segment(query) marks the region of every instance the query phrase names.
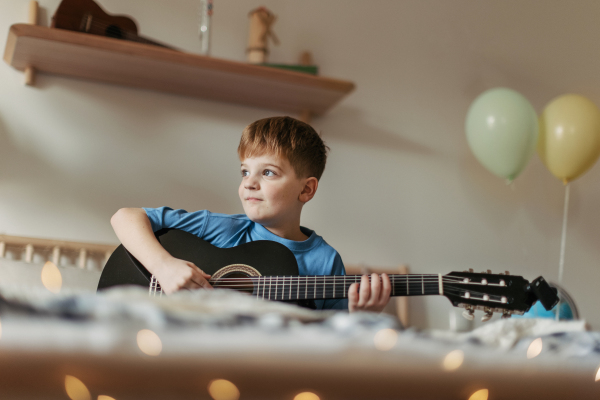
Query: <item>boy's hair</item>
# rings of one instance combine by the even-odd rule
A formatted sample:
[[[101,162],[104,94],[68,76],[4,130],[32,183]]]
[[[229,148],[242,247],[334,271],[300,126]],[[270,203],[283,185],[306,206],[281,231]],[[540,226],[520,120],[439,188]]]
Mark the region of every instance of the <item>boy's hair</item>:
[[[315,177],[319,180],[325,168],[328,148],[319,135],[310,125],[290,117],[270,117],[253,122],[244,129],[238,148],[238,155],[241,160],[266,154],[273,154],[287,158],[299,178]]]

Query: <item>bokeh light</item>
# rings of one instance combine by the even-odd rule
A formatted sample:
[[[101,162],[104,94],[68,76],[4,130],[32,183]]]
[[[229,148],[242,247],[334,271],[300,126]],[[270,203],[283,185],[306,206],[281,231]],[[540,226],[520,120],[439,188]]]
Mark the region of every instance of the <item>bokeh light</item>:
[[[56,265],[52,261],[47,261],[44,265],[42,269],[41,275],[41,279],[43,284],[46,289],[55,294],[60,292],[62,285],[62,277],[60,271]]]
[[[208,387],[208,391],[211,396],[214,400],[238,400],[240,396],[240,393],[237,387],[231,382],[227,380],[223,379],[217,379],[209,382]]]
[[[318,397],[315,393],[309,392],[304,392],[297,394],[294,398],[294,400],[320,400],[319,395]]]
[[[469,400],[487,400],[489,394],[488,389],[480,389],[472,394],[469,398]]]
[[[536,338],[529,346],[527,352],[527,359],[531,359],[538,356],[541,353],[542,349],[542,339],[540,338]]]
[[[394,347],[397,341],[398,335],[396,331],[392,329],[382,329],[375,334],[374,338],[374,342],[375,346],[378,350],[385,351],[389,350]]]
[[[462,364],[464,360],[464,355],[463,351],[459,350],[454,350],[447,354],[443,362],[443,368],[447,371],[453,371],[459,368]]]
[[[143,329],[138,332],[137,337],[137,342],[138,346],[142,352],[148,355],[152,356],[156,356],[160,354],[162,350],[162,343],[159,337],[156,333],[152,331],[147,329]]]
[[[596,374],[595,379],[595,380],[597,383],[600,379],[600,367],[599,367]]]
[[[109,396],[103,395],[99,395],[97,400],[115,400],[114,398]]]
[[[83,382],[75,377],[70,375],[65,375],[65,387],[67,394],[71,400],[91,400],[91,396],[89,391]]]

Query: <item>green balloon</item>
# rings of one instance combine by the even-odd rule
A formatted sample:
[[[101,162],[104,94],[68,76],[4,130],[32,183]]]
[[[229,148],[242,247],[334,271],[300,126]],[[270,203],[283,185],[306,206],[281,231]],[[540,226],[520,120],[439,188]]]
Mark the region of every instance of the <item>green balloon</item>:
[[[495,175],[512,181],[521,173],[535,151],[538,135],[538,121],[536,113],[529,101],[519,93],[513,90],[505,88],[495,88],[487,91],[478,96],[469,108],[465,122],[467,140],[470,148],[480,163]]]

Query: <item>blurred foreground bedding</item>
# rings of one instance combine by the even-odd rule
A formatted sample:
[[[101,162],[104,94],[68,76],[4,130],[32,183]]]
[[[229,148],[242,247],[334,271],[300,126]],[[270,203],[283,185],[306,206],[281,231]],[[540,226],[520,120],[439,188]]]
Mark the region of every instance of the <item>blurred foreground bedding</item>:
[[[243,398],[293,398],[304,390],[317,394],[320,399],[379,398],[422,398],[469,399],[472,393],[486,389],[490,399],[511,398],[567,398],[595,398],[599,397],[600,333],[586,331],[584,321],[558,322],[546,319],[511,319],[494,322],[468,333],[437,331],[402,330],[397,320],[389,315],[308,310],[292,305],[255,299],[247,295],[226,290],[182,292],[169,296],[149,297],[147,290],[137,287],[119,287],[97,294],[85,291],[56,294],[34,288],[0,287],[0,398],[65,398],[64,376],[75,376],[88,386],[93,396],[104,394],[119,400],[141,398],[211,398],[206,388],[213,379],[226,379],[236,384]]]

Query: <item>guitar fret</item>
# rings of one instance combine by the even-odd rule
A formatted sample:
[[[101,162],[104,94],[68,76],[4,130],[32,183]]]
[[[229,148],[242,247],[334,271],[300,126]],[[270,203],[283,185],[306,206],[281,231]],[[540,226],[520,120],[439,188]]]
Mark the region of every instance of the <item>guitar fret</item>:
[[[326,278],[324,278],[323,281],[323,298],[325,298],[326,292]]]
[[[392,275],[392,295],[395,295],[395,283],[394,281],[395,275]]]
[[[406,279],[406,285],[407,290],[406,292],[408,296],[410,292],[409,291],[409,278],[407,274]]]
[[[335,298],[335,288],[336,290],[335,281],[335,274],[333,277],[333,298]]]
[[[272,276],[270,276],[269,289],[269,293],[268,300],[272,299],[271,298],[271,292],[272,280]]]
[[[292,286],[293,278],[294,277],[290,276],[290,287],[289,296],[289,300],[291,300],[292,296]]]
[[[275,300],[277,300],[277,290],[278,282],[278,278],[276,277],[275,293]]]
[[[309,298],[307,297],[308,283],[308,279],[306,278],[304,278],[305,288],[305,299]]]
[[[297,300],[299,299],[300,285],[300,277],[297,277],[298,286],[297,287]]]
[[[317,295],[316,297],[317,281],[317,276],[314,276],[314,281],[315,279],[314,286],[314,297],[316,300]]]
[[[421,275],[422,285],[422,292],[423,296],[425,294],[424,287],[424,275]]]
[[[346,275],[344,275],[343,288],[343,296],[345,299],[346,295]]]

